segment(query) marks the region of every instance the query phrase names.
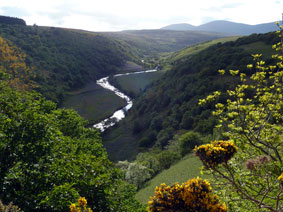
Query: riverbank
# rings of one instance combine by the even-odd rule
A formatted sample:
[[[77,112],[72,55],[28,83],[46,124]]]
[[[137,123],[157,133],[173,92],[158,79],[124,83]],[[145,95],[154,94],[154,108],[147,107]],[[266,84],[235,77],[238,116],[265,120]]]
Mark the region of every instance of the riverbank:
[[[110,116],[115,111],[125,106],[125,101],[110,91],[105,89],[98,85],[94,82],[90,82],[82,89],[71,92],[66,97],[62,107],[68,108],[72,108],[78,112],[81,116],[88,120],[90,124],[96,123]]]

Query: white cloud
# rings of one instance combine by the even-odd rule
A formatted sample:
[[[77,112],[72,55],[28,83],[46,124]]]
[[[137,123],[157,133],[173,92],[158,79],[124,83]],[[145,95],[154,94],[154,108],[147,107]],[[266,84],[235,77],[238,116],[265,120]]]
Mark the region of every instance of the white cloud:
[[[176,23],[188,23],[198,25],[210,20],[228,20],[241,23],[256,24],[270,22],[280,19],[283,6],[283,1],[273,0],[264,1],[254,0],[176,0],[172,1],[160,0],[96,0],[50,0],[46,1],[32,0],[8,0],[0,3],[0,11],[2,14],[24,18],[28,24],[32,24],[76,28],[96,31],[151,28],[159,28],[166,25]]]

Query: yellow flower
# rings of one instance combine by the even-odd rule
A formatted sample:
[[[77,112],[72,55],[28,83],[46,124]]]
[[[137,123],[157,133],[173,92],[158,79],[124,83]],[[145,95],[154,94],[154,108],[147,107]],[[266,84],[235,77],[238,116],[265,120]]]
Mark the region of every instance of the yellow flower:
[[[279,181],[283,182],[283,173],[281,173],[281,174],[278,178]]]
[[[77,210],[76,209],[76,205],[75,204],[71,204],[70,207],[70,212],[76,212]]]
[[[81,207],[86,207],[87,203],[87,199],[86,201],[85,197],[80,197],[78,201],[78,205]]]
[[[224,162],[226,162],[233,157],[233,156],[238,150],[238,149],[234,144],[233,142],[229,141],[215,141],[210,144],[201,145],[201,146],[195,148],[194,151],[195,153],[200,159],[204,164],[204,165],[209,167],[213,167]]]

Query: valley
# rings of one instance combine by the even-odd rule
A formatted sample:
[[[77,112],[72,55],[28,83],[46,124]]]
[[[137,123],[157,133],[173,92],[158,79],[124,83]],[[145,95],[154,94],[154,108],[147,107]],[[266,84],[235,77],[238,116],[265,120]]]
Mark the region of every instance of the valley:
[[[0,19],[0,109],[0,138],[7,143],[0,143],[0,163],[0,200],[7,202],[12,201],[29,211],[69,211],[69,204],[85,196],[90,206],[97,211],[144,212],[149,196],[159,195],[153,190],[162,183],[169,185],[165,190],[184,188],[175,183],[186,182],[189,178],[198,181],[198,176],[211,182],[216,194],[231,208],[241,207],[229,199],[241,196],[246,204],[249,200],[242,191],[227,186],[227,191],[234,193],[232,197],[222,187],[228,181],[233,186],[241,181],[241,174],[248,178],[242,181],[251,197],[256,193],[263,199],[267,197],[255,188],[249,190],[251,180],[260,181],[256,176],[264,176],[266,169],[269,173],[267,181],[272,179],[275,186],[268,188],[265,192],[278,192],[282,162],[281,157],[282,125],[282,57],[279,53],[282,44],[281,31],[261,34],[242,32],[237,24],[226,22],[227,26],[238,29],[239,34],[220,31],[192,31],[193,25],[172,25],[162,29],[144,30],[128,30],[116,32],[98,32],[54,27],[28,26],[23,20],[4,18],[2,24]],[[212,26],[218,26],[219,22],[214,22],[198,29],[208,29]],[[246,164],[254,163],[252,169]],[[267,200],[259,204],[270,204]],[[267,29],[269,25],[259,25]]]

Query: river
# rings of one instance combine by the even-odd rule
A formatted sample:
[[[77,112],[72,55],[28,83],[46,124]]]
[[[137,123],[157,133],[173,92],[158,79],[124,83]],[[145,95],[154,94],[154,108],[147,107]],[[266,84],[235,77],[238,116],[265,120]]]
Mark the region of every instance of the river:
[[[126,106],[125,106],[121,109],[118,110],[113,113],[113,115],[94,125],[93,126],[93,127],[98,129],[102,132],[106,129],[110,127],[115,125],[118,122],[124,118],[125,118],[127,111],[132,108],[133,104],[133,100],[128,96],[126,95],[109,83],[109,76],[100,79],[96,81],[96,83],[104,88],[112,91],[118,96],[124,99],[126,103]],[[157,71],[157,67],[156,69],[148,70],[144,71],[132,72],[121,74],[117,74],[112,77],[118,77],[127,75],[140,74],[146,73],[155,72]]]

